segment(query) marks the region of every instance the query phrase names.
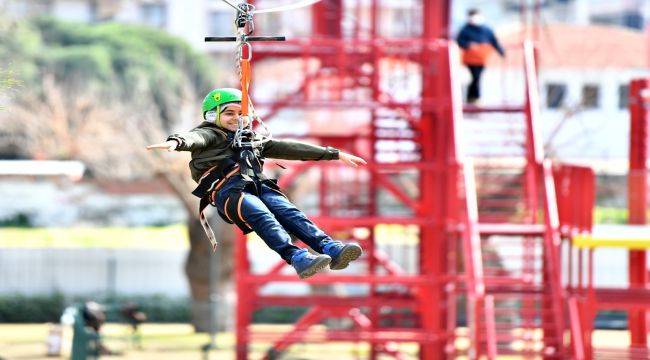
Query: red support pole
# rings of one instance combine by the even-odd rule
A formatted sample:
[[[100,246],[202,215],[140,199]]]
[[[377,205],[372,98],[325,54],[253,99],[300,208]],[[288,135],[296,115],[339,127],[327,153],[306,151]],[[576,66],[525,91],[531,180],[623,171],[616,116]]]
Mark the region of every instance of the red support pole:
[[[629,215],[628,224],[647,224],[646,212],[648,201],[648,145],[650,134],[648,127],[650,115],[650,79],[639,79],[631,81],[630,88],[629,105],[631,118],[628,187],[628,203]],[[629,251],[629,279],[630,287],[645,287],[650,281],[647,269],[647,251]],[[648,329],[647,312],[643,310],[629,311],[629,326],[631,334],[631,346],[636,347],[646,347]]]
[[[371,96],[374,101],[380,102],[381,89],[380,88],[380,68],[381,52],[378,44],[373,42],[371,52],[373,61],[372,68],[372,73],[370,77]],[[368,215],[373,216],[377,214],[377,204],[378,176],[377,172],[370,172],[368,182],[370,197],[369,202],[367,207]],[[371,39],[376,40],[379,34],[379,20],[380,12],[378,0],[372,0],[370,7],[370,31]],[[377,125],[379,117],[377,108],[370,111],[371,120],[370,129],[371,144],[377,143]],[[378,328],[380,321],[380,312],[378,307],[372,307],[369,314],[370,326]],[[370,229],[370,236],[369,251],[374,255],[376,248],[376,232],[374,227]],[[375,256],[368,257],[368,268],[371,275],[376,275],[377,260]],[[379,344],[371,344],[369,360],[376,360],[380,354]],[[378,296],[377,286],[371,285],[369,289],[369,295],[372,301],[379,299]],[[376,159],[376,147],[372,145],[369,150],[369,159],[372,164]]]
[[[445,39],[449,38],[449,20],[451,8],[451,0],[425,0],[423,3],[423,31],[423,37],[430,39]]]
[[[436,168],[421,171],[420,182],[422,208],[418,211],[419,216],[432,219],[434,224],[421,226],[420,243],[420,270],[422,274],[431,278],[431,284],[421,288],[420,299],[423,330],[433,333],[442,333],[446,327],[445,295],[442,287],[436,284],[435,279],[444,276],[447,270],[447,248],[445,232],[445,222],[448,217],[448,198],[446,181],[441,170],[454,155],[450,141],[453,137],[453,120],[451,90],[452,86],[448,50],[448,44],[443,45],[435,51],[432,46],[434,39],[448,36],[450,0],[423,1],[423,26],[421,64],[425,64],[422,70],[422,104],[435,100],[441,100],[441,110],[436,110],[423,106],[421,112],[421,131],[422,161],[426,163],[433,162]],[[445,359],[444,343],[440,341],[432,344],[420,345],[420,360]],[[437,64],[435,68],[429,64]]]

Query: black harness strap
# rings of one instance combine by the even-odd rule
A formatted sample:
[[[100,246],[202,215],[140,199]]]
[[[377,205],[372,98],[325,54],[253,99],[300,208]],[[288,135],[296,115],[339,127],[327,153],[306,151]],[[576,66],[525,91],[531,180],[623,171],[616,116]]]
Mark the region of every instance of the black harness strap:
[[[200,178],[197,187],[192,192],[192,194],[202,199],[207,194],[209,194],[217,188],[217,185],[220,185],[222,180],[230,177],[233,170],[238,167],[237,163],[230,159],[226,159],[221,164],[210,169]]]
[[[204,211],[209,205],[214,204],[214,196],[219,189],[225,184],[227,180],[238,173],[239,167],[235,164],[233,168],[226,174],[222,176],[224,167],[216,167],[211,169],[199,180],[199,184],[195,190],[191,193],[201,198],[199,206],[199,220],[210,242],[213,252],[216,251],[217,243],[214,233],[205,216]]]
[[[226,200],[223,209],[217,208],[219,214],[224,221],[238,226],[244,234],[252,232],[252,228],[242,216],[242,203],[244,199],[244,192],[248,191],[259,196],[262,183],[268,183],[271,188],[284,196],[275,183],[268,179],[263,173],[263,160],[258,154],[258,150],[247,144],[240,148],[238,154],[232,159],[226,159],[217,166],[210,169],[199,179],[199,184],[192,193],[201,199],[199,209],[199,218],[214,252],[217,246],[215,235],[204,214],[204,210],[209,205],[216,206],[215,199],[216,195],[222,186],[233,176],[240,175],[246,183],[241,188],[233,189]]]

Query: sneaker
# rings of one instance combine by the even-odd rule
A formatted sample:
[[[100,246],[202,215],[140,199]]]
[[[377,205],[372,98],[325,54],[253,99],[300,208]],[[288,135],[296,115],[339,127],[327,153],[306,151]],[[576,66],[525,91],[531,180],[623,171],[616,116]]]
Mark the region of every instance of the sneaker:
[[[329,265],[332,259],[330,256],[321,254],[317,255],[310,254],[306,249],[302,249],[292,256],[291,260],[291,264],[295,269],[301,279],[308,278]]]
[[[346,268],[350,262],[360,257],[363,251],[361,247],[356,243],[344,244],[339,241],[332,241],[323,246],[323,252],[328,255],[331,256],[332,260],[329,265],[331,270],[340,270]]]

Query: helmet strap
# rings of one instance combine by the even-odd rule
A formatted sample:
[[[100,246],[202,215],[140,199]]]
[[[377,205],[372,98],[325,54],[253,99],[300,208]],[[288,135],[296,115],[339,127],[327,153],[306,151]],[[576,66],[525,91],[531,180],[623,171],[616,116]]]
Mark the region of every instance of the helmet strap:
[[[204,119],[207,121],[211,122],[215,122],[218,120],[219,116],[218,112],[214,110],[210,110],[205,113]]]
[[[221,117],[222,105],[218,105],[215,112],[216,112],[216,114],[214,122],[218,127],[223,128],[222,124],[221,123]]]

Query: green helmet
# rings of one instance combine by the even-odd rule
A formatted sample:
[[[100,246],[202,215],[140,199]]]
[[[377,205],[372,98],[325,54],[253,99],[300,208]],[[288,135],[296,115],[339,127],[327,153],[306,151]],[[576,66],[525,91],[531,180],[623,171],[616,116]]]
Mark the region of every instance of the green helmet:
[[[202,108],[203,116],[206,121],[206,114],[208,111],[215,110],[217,116],[215,120],[218,125],[218,119],[219,115],[222,111],[224,105],[241,102],[242,97],[242,93],[239,89],[229,88],[218,88],[209,92],[203,101]]]

